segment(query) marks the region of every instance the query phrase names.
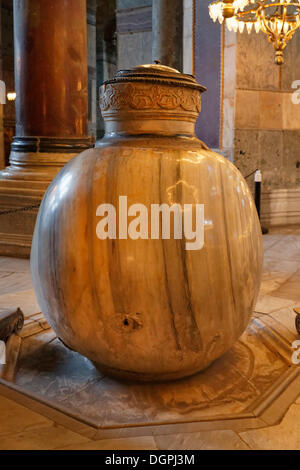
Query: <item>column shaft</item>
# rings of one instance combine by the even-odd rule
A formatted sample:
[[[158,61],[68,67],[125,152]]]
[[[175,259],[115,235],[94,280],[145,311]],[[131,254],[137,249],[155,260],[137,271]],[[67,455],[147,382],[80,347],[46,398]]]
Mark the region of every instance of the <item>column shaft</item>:
[[[183,59],[183,0],[153,0],[152,13],[152,56],[153,60],[160,60],[162,64],[175,68],[182,71]]]
[[[13,140],[9,167],[2,173],[2,177],[51,181],[56,172],[71,158],[67,154],[76,154],[90,146],[88,135],[88,100],[86,0],[14,0],[15,77],[16,101],[16,135]]]

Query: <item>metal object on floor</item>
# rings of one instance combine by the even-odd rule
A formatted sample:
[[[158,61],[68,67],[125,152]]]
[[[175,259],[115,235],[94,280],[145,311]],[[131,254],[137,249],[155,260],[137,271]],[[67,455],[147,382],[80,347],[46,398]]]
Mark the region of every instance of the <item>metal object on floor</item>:
[[[260,210],[261,208],[261,190],[262,174],[260,170],[256,170],[254,177],[255,185],[255,196],[254,194],[256,208],[258,213],[259,219],[261,218]],[[267,234],[268,233],[268,229],[265,227],[261,226],[262,232],[263,234]]]
[[[261,190],[262,174],[260,170],[256,169],[249,174],[245,177],[246,181],[249,177],[254,175],[255,186],[254,187],[254,198],[257,211],[259,219],[260,219],[260,215],[261,197]],[[266,227],[261,226],[262,234],[266,234],[270,232],[269,231]]]
[[[300,336],[300,307],[293,309],[296,314],[295,322],[295,326],[298,333]]]
[[[0,312],[0,340],[5,341],[14,333],[18,332],[23,328],[24,322],[24,315],[21,309],[17,308],[18,309],[8,309]]]

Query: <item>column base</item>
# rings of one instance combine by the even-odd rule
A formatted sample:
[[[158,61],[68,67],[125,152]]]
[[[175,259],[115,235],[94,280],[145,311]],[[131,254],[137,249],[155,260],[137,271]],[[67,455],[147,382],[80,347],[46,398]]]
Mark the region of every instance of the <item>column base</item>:
[[[39,206],[46,190],[52,180],[64,165],[79,153],[91,146],[91,140],[87,138],[78,139],[28,138],[14,138],[10,159],[10,166],[0,172],[0,256],[30,257],[32,238]]]
[[[42,200],[46,188],[43,184],[39,189],[39,185],[32,182],[28,182],[9,180],[0,180],[0,256],[30,257],[31,242],[39,206]]]
[[[26,188],[26,182],[33,182],[35,186],[46,189],[50,183],[63,166],[64,166],[74,157],[79,153],[59,153],[33,152],[17,152],[12,150],[10,154],[10,165],[0,172],[0,185],[2,180],[18,182],[17,187],[23,187],[23,181]]]

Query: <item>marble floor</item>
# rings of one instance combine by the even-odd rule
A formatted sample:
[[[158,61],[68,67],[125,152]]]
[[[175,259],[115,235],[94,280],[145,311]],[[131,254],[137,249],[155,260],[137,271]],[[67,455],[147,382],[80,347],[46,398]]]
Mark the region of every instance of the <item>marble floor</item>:
[[[129,449],[300,449],[300,366],[292,363],[292,342],[300,338],[295,329],[295,315],[292,308],[300,305],[300,226],[273,228],[264,238],[265,256],[261,288],[252,321],[247,330],[231,351],[217,361],[206,372],[176,383],[157,385],[121,384],[98,374],[87,360],[63,347],[41,314],[32,289],[28,260],[0,258],[0,309],[21,307],[27,317],[21,334],[12,336],[7,345],[8,364],[0,368],[0,449]]]

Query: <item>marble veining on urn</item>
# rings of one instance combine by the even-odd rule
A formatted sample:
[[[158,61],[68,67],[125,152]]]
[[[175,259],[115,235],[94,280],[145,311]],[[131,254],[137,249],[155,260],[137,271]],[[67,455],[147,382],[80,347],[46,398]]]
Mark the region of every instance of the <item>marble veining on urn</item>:
[[[254,203],[246,183],[238,170],[226,159],[210,150],[195,136],[194,128],[201,104],[201,93],[206,89],[198,84],[193,77],[161,65],[147,65],[120,72],[102,86],[100,104],[105,123],[106,133],[93,149],[81,153],[64,167],[49,187],[41,206],[35,230],[31,259],[33,282],[40,306],[50,324],[65,344],[89,358],[104,372],[118,377],[145,381],[174,379],[190,375],[203,369],[231,348],[245,329],[250,319],[259,288],[262,259],[261,231]],[[205,204],[204,247],[200,250],[186,251],[184,239],[100,239],[96,237],[97,207],[102,204],[112,204],[118,213],[119,198],[122,194],[127,196],[128,206],[138,203],[150,209],[151,204]]]

